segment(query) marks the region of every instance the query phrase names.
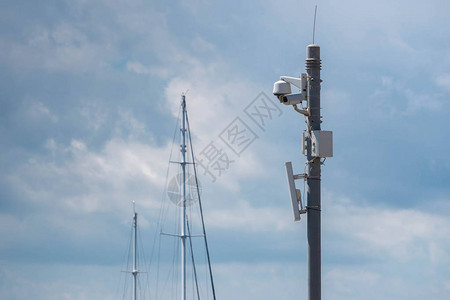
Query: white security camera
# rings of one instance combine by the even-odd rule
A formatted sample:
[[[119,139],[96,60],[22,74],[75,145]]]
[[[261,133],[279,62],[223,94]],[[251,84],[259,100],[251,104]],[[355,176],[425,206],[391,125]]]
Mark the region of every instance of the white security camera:
[[[295,105],[300,103],[305,100],[306,100],[305,94],[301,93],[296,93],[298,94],[291,94],[283,96],[278,97],[280,101],[280,103],[282,103],[286,105]]]
[[[291,88],[290,83],[287,82],[283,80],[280,80],[274,83],[273,91],[273,94],[278,97],[288,95],[286,94],[291,94]]]
[[[300,78],[291,77],[285,76],[281,76],[279,81],[275,82],[273,89],[273,94],[279,99],[280,103],[287,105],[295,105],[300,103],[306,99],[306,95],[307,91],[306,92],[307,82],[307,75],[303,73]],[[301,92],[296,94],[292,94],[291,88],[291,84],[299,88]]]

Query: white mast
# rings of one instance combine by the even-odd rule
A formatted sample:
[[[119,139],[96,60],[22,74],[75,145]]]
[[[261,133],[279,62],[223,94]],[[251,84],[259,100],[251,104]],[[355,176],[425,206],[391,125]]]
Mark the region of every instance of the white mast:
[[[182,168],[182,199],[181,222],[181,228],[180,232],[181,244],[181,300],[186,300],[186,263],[185,256],[186,252],[185,247],[185,241],[186,237],[185,233],[186,225],[186,172],[186,114],[186,107],[185,96],[183,93],[182,97],[181,102],[183,114],[182,119],[182,146],[181,144],[182,162],[181,164]]]
[[[137,284],[137,275],[139,272],[137,269],[137,214],[135,210],[135,201],[133,201],[133,208],[134,212],[133,223],[133,268],[131,274],[132,272],[133,278],[133,300],[136,300]]]

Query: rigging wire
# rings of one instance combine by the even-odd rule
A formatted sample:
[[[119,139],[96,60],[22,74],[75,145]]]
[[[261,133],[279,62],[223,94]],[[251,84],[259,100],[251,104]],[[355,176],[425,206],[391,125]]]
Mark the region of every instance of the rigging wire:
[[[131,241],[131,236],[129,235],[128,245],[128,249],[125,247],[122,257],[122,261],[121,270],[123,270],[125,269],[125,265],[127,261],[127,256],[129,252],[129,248]],[[122,280],[124,280],[124,286],[126,282],[126,274],[124,277],[123,273],[125,272],[121,271],[119,277],[119,283],[117,284],[116,293],[116,299],[119,299],[120,287],[121,285],[122,287]]]
[[[200,193],[198,187],[199,186],[198,181],[195,161],[194,152],[192,144],[192,140],[190,130],[190,126],[187,111],[186,112],[186,118],[188,129],[188,138],[190,142],[191,148],[191,153],[194,172],[195,181],[197,189],[199,207],[201,218],[202,227],[204,240],[206,249],[208,264],[212,289],[213,297],[214,300],[216,300],[215,290],[212,271],[208,246],[205,226],[201,201]]]
[[[197,278],[197,274],[194,257],[192,243],[192,238],[190,228],[189,220],[187,220],[187,224],[188,236],[190,247],[191,256],[193,268],[194,277],[196,289],[197,295],[198,300],[200,300],[199,290]]]
[[[146,267],[148,266],[145,254],[145,248],[144,250],[142,235],[139,227],[137,227],[137,235],[135,236],[137,245],[136,252],[136,270],[139,274],[146,273],[146,280],[140,276],[136,276],[136,284],[139,295],[139,299],[146,299],[147,292],[151,291],[150,290],[148,274]],[[134,251],[133,253],[133,246],[134,238],[133,240],[134,232],[134,220],[130,227],[130,231],[128,243],[128,248],[124,257],[124,261],[121,273],[133,273],[134,269],[133,260]],[[131,277],[124,275],[124,281],[122,299],[129,299],[131,291],[130,286]],[[144,271],[139,271],[141,270],[140,266],[144,264]],[[124,268],[125,264],[127,266]]]
[[[130,268],[131,263],[132,241],[133,229],[133,225],[131,225],[130,230],[128,247],[127,256],[126,271],[121,271],[124,273],[128,273],[128,271]],[[129,279],[125,276],[123,293],[122,298],[122,299],[126,299],[126,296],[128,291],[128,287]]]
[[[168,184],[168,180],[170,168],[170,162],[166,171],[164,189],[161,198],[158,220],[156,225],[152,251],[150,262],[151,264],[153,257],[153,251],[156,243],[157,237],[158,239],[157,265],[156,276],[155,299],[159,299],[159,282],[160,272],[161,250],[161,234],[164,223],[166,216],[167,211],[164,206],[165,203],[164,198],[165,200]],[[181,107],[178,112],[177,121],[174,130],[172,138],[172,142],[169,157],[169,162],[172,160],[173,148],[175,144],[176,135],[180,118]]]
[[[147,291],[150,291],[149,276],[150,269],[150,265],[147,262],[145,254],[145,250],[143,244],[142,235],[140,229],[139,225],[137,228],[137,232],[138,244],[139,246],[137,252],[137,265],[139,270],[139,265],[141,264],[141,260],[142,260],[142,264],[146,267],[148,266],[148,268],[144,269],[144,272],[138,272],[146,274],[145,278],[146,278],[144,285],[144,288],[140,289],[141,293],[141,299],[145,299]],[[138,276],[139,283],[140,285],[140,276]]]

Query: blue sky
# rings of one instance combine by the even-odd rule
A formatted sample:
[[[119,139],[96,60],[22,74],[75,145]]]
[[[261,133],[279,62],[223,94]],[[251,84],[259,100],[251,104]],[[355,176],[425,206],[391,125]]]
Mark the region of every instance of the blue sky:
[[[145,246],[150,249],[161,198],[181,93],[189,89],[187,100],[195,148],[200,151],[212,141],[222,146],[219,135],[237,116],[252,126],[244,110],[262,92],[271,97],[272,84],[282,75],[297,76],[304,71],[305,47],[311,42],[314,5],[318,4],[316,41],[321,47],[323,66],[322,105],[323,129],[334,131],[334,156],[323,168],[323,299],[448,299],[450,292],[450,188],[449,129],[450,65],[450,4],[446,1],[251,1],[84,1],[15,1],[0,3],[0,132],[2,152],[0,178],[0,299],[117,299],[117,285],[131,220],[131,200],[138,203]],[[304,170],[299,138],[304,127],[303,117],[284,105],[263,130],[252,127],[258,137],[215,182],[202,175],[204,209],[219,298],[306,299],[306,253],[305,222],[293,223],[283,163],[292,160],[296,173]]]

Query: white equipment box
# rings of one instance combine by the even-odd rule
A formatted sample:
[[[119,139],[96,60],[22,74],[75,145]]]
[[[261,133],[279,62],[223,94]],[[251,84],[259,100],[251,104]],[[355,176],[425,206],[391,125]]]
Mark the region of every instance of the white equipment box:
[[[311,139],[312,155],[314,157],[320,157],[324,158],[329,157],[333,157],[333,142],[332,131],[327,131],[316,130],[312,131]]]

